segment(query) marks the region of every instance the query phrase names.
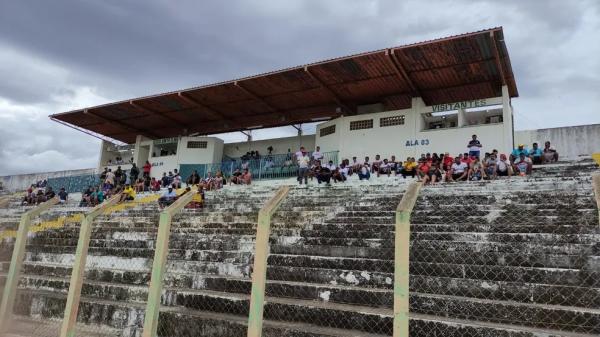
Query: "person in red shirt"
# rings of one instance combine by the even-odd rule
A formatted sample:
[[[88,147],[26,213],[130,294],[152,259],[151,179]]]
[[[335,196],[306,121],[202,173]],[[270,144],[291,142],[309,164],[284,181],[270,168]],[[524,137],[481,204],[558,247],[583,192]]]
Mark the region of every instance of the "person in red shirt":
[[[461,163],[462,162],[466,164],[470,167],[471,164],[473,160],[472,159],[469,155],[468,153],[464,153],[461,159]]]
[[[444,171],[448,171],[450,170],[452,165],[454,162],[454,158],[451,157],[447,151],[444,156],[443,162],[443,166],[442,166]]]
[[[146,162],[143,167],[143,173],[144,177],[149,177],[150,175],[151,167],[151,163],[150,165],[149,161],[146,161]]]
[[[422,161],[420,161],[419,166],[418,164],[417,171],[418,181],[421,181],[427,178],[428,176],[430,166],[429,162],[426,160]]]
[[[156,179],[153,177],[151,180],[150,184],[151,184],[152,191],[160,191],[161,185],[161,181]]]

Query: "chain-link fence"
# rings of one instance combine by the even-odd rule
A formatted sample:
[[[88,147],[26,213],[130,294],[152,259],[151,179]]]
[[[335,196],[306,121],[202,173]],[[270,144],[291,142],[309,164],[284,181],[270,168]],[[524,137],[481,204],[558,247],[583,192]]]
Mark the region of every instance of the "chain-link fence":
[[[594,335],[600,334],[600,258],[599,254],[600,234],[597,205],[589,182],[555,181],[549,183],[518,179],[510,182],[491,184],[461,184],[425,189],[421,194],[411,220],[410,275],[410,292],[411,332],[416,335],[450,335],[455,329],[450,323],[464,320],[480,323],[481,329],[496,330],[512,328],[519,330],[535,329]],[[432,319],[441,321],[434,324],[427,323]]]

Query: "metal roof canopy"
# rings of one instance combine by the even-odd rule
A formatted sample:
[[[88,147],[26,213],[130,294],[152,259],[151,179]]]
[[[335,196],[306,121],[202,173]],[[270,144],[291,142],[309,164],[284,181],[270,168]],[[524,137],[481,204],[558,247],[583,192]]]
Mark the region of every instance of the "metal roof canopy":
[[[154,139],[193,134],[203,135],[297,124],[355,114],[359,104],[383,103],[386,110],[411,108],[411,97],[422,97],[426,104],[430,105],[501,96],[501,85],[508,85],[510,97],[517,97],[518,93],[502,29],[499,27],[445,38],[348,56],[231,81],[123,101],[51,115],[51,119],[90,134],[127,143],[134,143],[138,134]]]

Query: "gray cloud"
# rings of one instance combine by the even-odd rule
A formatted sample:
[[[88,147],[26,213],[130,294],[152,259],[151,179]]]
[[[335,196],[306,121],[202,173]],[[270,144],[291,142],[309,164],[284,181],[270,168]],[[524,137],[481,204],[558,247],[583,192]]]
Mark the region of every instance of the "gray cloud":
[[[600,44],[596,35],[600,28],[600,2],[592,0],[572,1],[541,0],[433,1],[377,1],[373,0],[295,1],[266,0],[260,1],[179,1],[157,0],[55,1],[27,0],[0,2],[0,174],[92,167],[97,163],[98,140],[49,121],[48,114],[117,100],[221,81],[363,51],[415,42],[503,25],[520,94],[514,101],[517,129],[523,129],[600,122],[596,108],[600,103]],[[293,128],[256,131],[255,138],[296,134]],[[241,140],[240,134],[226,135],[227,140]]]

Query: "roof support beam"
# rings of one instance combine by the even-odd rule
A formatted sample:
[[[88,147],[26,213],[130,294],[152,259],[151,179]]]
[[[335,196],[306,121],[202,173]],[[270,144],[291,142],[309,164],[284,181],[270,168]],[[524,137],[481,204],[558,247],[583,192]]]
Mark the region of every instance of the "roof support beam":
[[[179,121],[173,118],[147,108],[143,107],[131,100],[129,103],[130,105],[140,111],[151,115],[158,116],[170,122],[175,124],[183,129],[187,129],[187,126],[183,124]]]
[[[348,113],[351,113],[352,111],[347,104],[344,103],[339,96],[320,79],[313,73],[309,70],[308,66],[304,66],[304,71],[315,81],[319,84],[321,88],[325,89],[328,93],[340,107],[344,108]]]
[[[270,112],[276,112],[279,110],[278,109],[274,107],[263,99],[263,98],[258,96],[242,86],[238,81],[235,81],[234,84],[237,87],[241,90],[246,94],[250,96],[255,100],[259,101],[260,102],[270,110]]]
[[[404,82],[408,84],[414,97],[421,97],[420,91],[414,83],[410,78],[394,52],[394,49],[389,49],[385,51],[386,58],[394,70],[398,77],[400,77]]]
[[[214,116],[220,119],[227,118],[223,114],[203,104],[194,98],[191,97],[183,92],[178,92],[177,96],[189,104],[193,105],[197,107],[205,110],[209,112]]]
[[[162,138],[153,132],[137,128],[124,123],[120,121],[108,118],[102,116],[93,112],[89,111],[89,109],[84,109],[83,113],[88,114],[107,123],[119,126],[120,128],[125,130],[129,132],[135,132],[149,138],[155,139]]]
[[[491,40],[493,46],[493,50],[495,58],[496,65],[498,69],[499,76],[501,77],[501,83],[503,86],[506,85],[505,75],[504,72],[501,62],[498,50],[494,33],[494,31],[489,32]]]

